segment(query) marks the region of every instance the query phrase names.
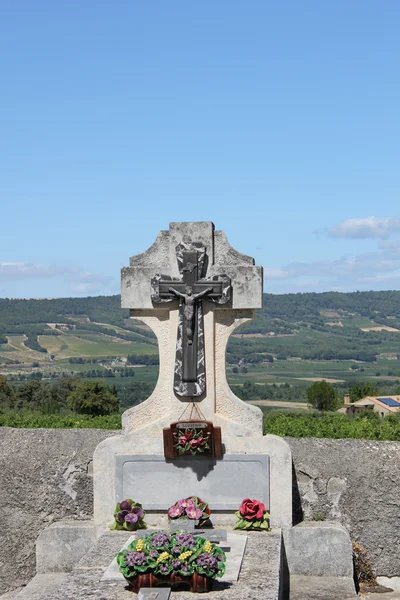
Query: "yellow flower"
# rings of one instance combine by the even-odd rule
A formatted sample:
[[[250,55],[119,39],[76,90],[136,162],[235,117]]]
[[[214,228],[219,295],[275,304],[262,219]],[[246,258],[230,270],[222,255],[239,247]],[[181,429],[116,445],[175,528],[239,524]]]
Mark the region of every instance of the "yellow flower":
[[[180,559],[178,560],[184,560],[189,557],[192,553],[193,552],[189,550],[180,554],[178,558]]]
[[[165,552],[165,551],[161,553],[157,559],[157,563],[163,562],[169,558],[169,556],[168,552]]]
[[[207,540],[204,547],[205,552],[211,553],[212,549],[212,545],[210,541]]]
[[[141,538],[137,540],[136,545],[136,551],[140,551],[143,550],[144,542],[142,538]]]

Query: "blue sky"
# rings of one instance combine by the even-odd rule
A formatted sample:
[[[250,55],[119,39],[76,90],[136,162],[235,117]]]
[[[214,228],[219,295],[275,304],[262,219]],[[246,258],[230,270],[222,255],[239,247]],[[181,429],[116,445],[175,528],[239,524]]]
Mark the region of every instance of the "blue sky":
[[[400,76],[400,3],[396,0],[312,0],[271,2],[267,0],[141,0],[108,0],[55,2],[51,0],[3,0],[0,4],[0,65],[1,87],[0,136],[0,187],[2,232],[0,246],[0,297],[55,297],[119,293],[119,267],[128,264],[129,257],[145,250],[171,221],[212,220],[236,249],[252,256],[265,268],[265,291],[276,293],[336,290],[400,289]]]

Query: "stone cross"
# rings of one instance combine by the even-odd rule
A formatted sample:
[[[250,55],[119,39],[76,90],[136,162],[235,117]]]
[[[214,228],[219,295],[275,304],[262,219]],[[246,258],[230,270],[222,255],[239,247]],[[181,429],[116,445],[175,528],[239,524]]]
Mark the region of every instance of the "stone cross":
[[[189,398],[199,397],[206,392],[206,379],[204,349],[203,298],[219,304],[227,304],[230,299],[231,286],[229,277],[225,275],[217,275],[210,279],[205,279],[206,263],[206,248],[195,242],[190,244],[181,243],[176,248],[177,259],[182,279],[177,280],[168,275],[155,275],[151,281],[152,293],[151,298],[154,303],[170,302],[176,298],[180,299],[175,362],[174,389],[179,396]]]
[[[234,435],[262,435],[262,416],[260,410],[243,402],[232,393],[226,380],[225,364],[226,348],[230,334],[240,325],[253,317],[255,309],[262,307],[262,268],[254,265],[254,259],[238,252],[230,246],[223,232],[215,230],[211,222],[171,223],[168,231],[161,231],[153,245],[146,251],[130,259],[130,266],[121,270],[121,290],[122,308],[130,308],[130,317],[140,319],[152,329],[158,338],[160,359],[159,376],[155,390],[148,400],[124,413],[122,422],[125,432],[146,430],[146,435],[159,436],[162,428],[177,420],[190,418],[191,405],[181,402],[194,400],[202,416]]]

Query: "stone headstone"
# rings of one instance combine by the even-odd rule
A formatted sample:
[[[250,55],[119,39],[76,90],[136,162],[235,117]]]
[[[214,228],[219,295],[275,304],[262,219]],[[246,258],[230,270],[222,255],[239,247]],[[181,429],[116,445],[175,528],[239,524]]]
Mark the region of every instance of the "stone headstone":
[[[121,307],[129,309],[131,318],[140,320],[152,329],[158,340],[160,361],[158,382],[150,397],[139,405],[127,410],[122,416],[123,434],[106,440],[97,447],[94,457],[94,510],[96,524],[111,522],[116,502],[128,497],[142,503],[145,510],[166,515],[166,509],[182,497],[199,496],[221,515],[234,512],[245,497],[257,498],[270,507],[272,526],[289,526],[291,522],[291,452],[283,439],[276,436],[263,436],[262,410],[242,401],[231,391],[226,378],[226,348],[230,336],[240,325],[253,318],[255,310],[262,307],[262,268],[254,265],[254,259],[238,252],[230,246],[224,233],[215,229],[211,222],[171,223],[168,231],[161,231],[153,245],[148,250],[130,259],[130,266],[121,270]],[[172,422],[190,420],[194,410],[196,416],[222,429],[223,458],[182,456],[172,460],[164,460],[162,428],[168,428]]]

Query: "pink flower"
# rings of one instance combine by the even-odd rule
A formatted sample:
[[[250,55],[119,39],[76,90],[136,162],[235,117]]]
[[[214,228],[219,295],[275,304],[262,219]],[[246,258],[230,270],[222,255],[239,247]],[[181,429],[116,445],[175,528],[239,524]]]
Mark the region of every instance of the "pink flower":
[[[194,508],[195,508],[195,505],[193,500],[189,496],[189,498],[179,500],[177,503],[177,504],[181,509]]]
[[[173,505],[168,511],[168,513],[171,518],[175,518],[181,516],[183,513],[183,511],[181,507],[177,505]]]
[[[186,514],[189,519],[193,519],[197,520],[201,518],[203,513],[202,512],[201,510],[194,507],[191,507],[186,509]]]
[[[178,444],[185,447],[189,440],[186,435],[183,435],[178,438]]]
[[[192,439],[191,439],[189,443],[191,448],[195,449],[199,446],[199,442],[198,439],[194,438]]]

